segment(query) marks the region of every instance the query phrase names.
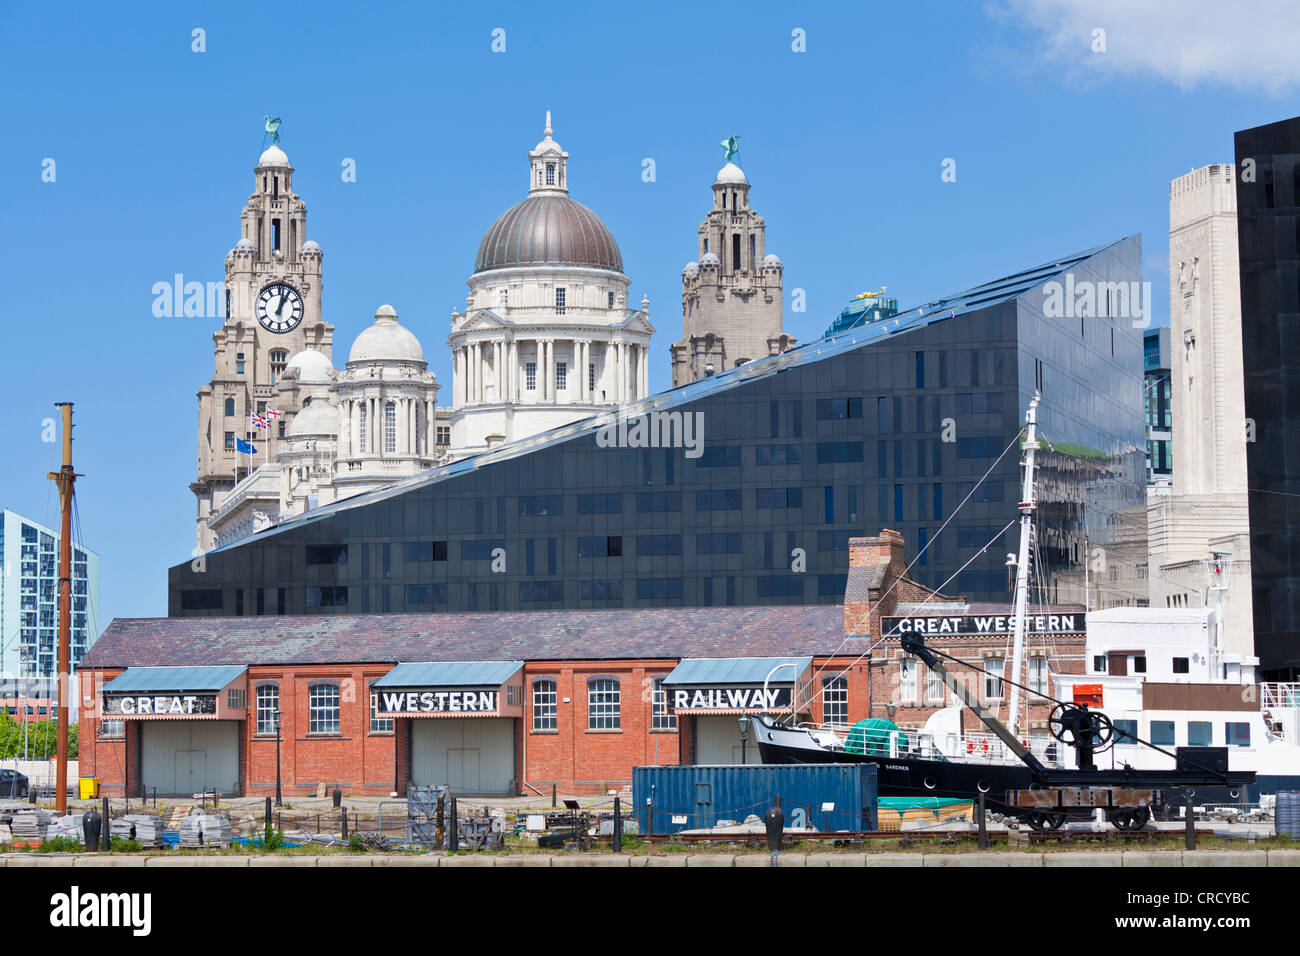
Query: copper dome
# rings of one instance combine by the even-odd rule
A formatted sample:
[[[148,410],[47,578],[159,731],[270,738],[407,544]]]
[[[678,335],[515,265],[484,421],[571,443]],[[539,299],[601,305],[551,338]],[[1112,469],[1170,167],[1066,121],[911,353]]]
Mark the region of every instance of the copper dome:
[[[580,266],[622,272],[621,254],[614,238],[606,226],[589,208],[562,194],[542,194],[528,197],[502,213],[487,231],[478,250],[475,266],[475,273],[496,269],[532,265]]]

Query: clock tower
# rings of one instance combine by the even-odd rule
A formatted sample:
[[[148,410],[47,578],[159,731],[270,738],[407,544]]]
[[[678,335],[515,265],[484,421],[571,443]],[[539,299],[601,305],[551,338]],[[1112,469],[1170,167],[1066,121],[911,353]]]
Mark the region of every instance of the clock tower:
[[[214,547],[208,517],[223,507],[240,482],[239,494],[257,495],[259,484],[271,479],[254,471],[269,461],[274,466],[277,449],[297,409],[278,406],[276,383],[294,355],[311,348],[331,360],[333,327],[322,320],[322,251],[318,244],[306,238],[306,205],[292,190],[293,169],[285,153],[274,143],[262,153],[255,168],[254,190],[241,214],[241,237],[225,258],[225,312],[222,327],[214,332],[214,376],[198,393],[198,448],[196,481],[190,486],[197,499],[197,554]],[[253,428],[251,416],[271,409],[281,412],[266,428]],[[256,456],[237,452],[236,440],[251,442],[257,449]]]

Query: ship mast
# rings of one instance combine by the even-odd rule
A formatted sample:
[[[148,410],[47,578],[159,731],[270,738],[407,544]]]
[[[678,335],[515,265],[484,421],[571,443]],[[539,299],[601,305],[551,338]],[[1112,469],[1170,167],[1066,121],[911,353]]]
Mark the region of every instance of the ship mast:
[[[1015,588],[1014,623],[1008,729],[1012,735],[1018,734],[1021,674],[1023,659],[1031,541],[1033,536],[1033,517],[1036,506],[1033,481],[1035,453],[1039,446],[1036,439],[1036,412],[1039,396],[1036,392],[1028,407],[1026,415],[1026,435],[1023,444],[1023,489],[1018,508],[1020,515],[1020,539]]]
[[[67,775],[70,692],[71,546],[71,518],[75,478],[80,476],[73,471],[71,455],[72,429],[72,403],[55,403],[61,409],[63,457],[61,470],[46,474],[58,487],[61,512],[57,681],[58,688],[57,723],[56,808],[60,814],[67,810]]]

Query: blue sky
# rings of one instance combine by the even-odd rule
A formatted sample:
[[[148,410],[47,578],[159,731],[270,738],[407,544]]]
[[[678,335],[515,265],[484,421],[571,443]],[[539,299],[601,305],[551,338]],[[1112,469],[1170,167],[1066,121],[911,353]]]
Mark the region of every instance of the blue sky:
[[[58,502],[44,474],[57,464],[58,447],[40,441],[55,401],[74,400],[83,542],[104,557],[99,619],[166,614],[166,568],[186,558],[193,545],[196,391],[212,377],[211,335],[219,319],[154,318],[152,286],[181,272],[187,280],[220,281],[262,144],[262,115],[275,114],[308,212],[308,235],[325,249],[324,318],[336,326],[336,363],[385,301],[418,336],[444,389],[452,380],[445,340],[484,230],[526,191],[527,158],[551,109],[556,138],[569,152],[571,193],[606,220],[620,244],[634,302],[648,295],[655,327],[650,382],[656,391],[669,385],[668,345],[680,334],[680,267],[691,258],[725,135],[739,133],[753,206],[767,219],[767,247],[785,261],[786,329],[805,342],[817,336],[855,293],[885,285],[905,306],[1139,231],[1159,322],[1167,315],[1168,180],[1206,163],[1232,161],[1232,132],[1297,114],[1296,13],[1264,3],[1274,29],[1224,23],[1216,3],[1048,0],[889,4],[486,4],[470,9],[418,4],[321,3],[6,5],[0,13],[1,118],[8,145],[0,154],[4,329],[0,422],[5,451],[0,503],[51,525]],[[807,312],[789,311],[789,292],[805,289]],[[944,159],[956,160],[956,183],[940,180]],[[357,182],[342,182],[341,163],[356,160]],[[505,29],[505,53],[491,51],[493,29]],[[205,30],[206,52],[192,52],[194,28]],[[655,160],[656,181],[642,181],[643,159]],[[44,159],[55,160],[55,182],[41,181]],[[1092,51],[1096,28],[1106,30],[1107,50]],[[806,52],[792,51],[794,30],[805,31]]]

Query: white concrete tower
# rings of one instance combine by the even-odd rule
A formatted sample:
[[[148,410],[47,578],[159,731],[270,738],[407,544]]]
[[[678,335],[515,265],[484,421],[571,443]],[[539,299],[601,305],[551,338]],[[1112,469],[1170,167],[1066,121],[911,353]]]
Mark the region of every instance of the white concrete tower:
[[[687,263],[682,273],[683,339],[670,347],[674,388],[766,355],[780,353],[793,346],[796,339],[783,333],[783,266],[778,256],[765,253],[765,222],[749,207],[749,184],[743,171],[729,160],[714,178],[712,208],[698,230],[698,260]]]
[[[1246,456],[1238,238],[1233,164],[1215,164],[1195,170],[1170,182],[1170,328],[1173,477],[1173,493],[1149,499],[1150,603],[1158,607],[1215,606],[1218,594],[1211,594],[1203,561],[1212,549],[1231,553],[1232,564],[1224,600],[1224,651],[1248,662],[1254,654]]]
[[[654,330],[648,319],[648,301],[643,298],[638,309],[628,308],[628,281],[616,240],[594,212],[569,197],[568,154],[553,140],[549,111],[543,139],[529,154],[529,195],[500,215],[486,233],[479,248],[465,311],[452,314],[449,342],[453,355],[452,453],[459,457],[587,417],[606,407],[644,397],[649,393],[648,370],[649,339]]]

